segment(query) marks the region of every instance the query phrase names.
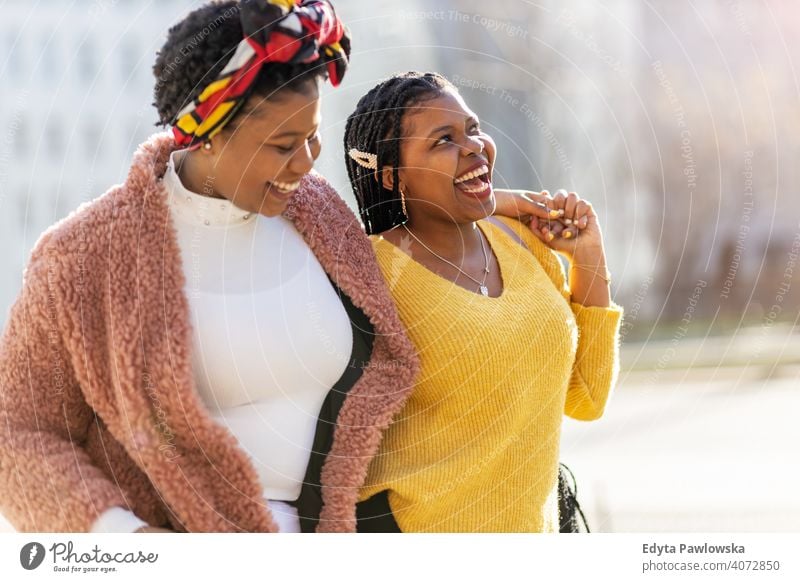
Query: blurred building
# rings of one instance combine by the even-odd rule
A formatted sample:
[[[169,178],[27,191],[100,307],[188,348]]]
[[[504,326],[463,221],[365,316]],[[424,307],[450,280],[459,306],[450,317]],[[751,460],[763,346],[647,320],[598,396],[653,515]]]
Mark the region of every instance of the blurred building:
[[[43,230],[84,202],[93,199],[126,177],[128,163],[135,146],[155,129],[152,102],[153,77],[150,69],[167,27],[190,3],[185,0],[163,0],[158,3],[110,0],[81,0],[72,3],[11,1],[4,4],[0,28],[0,78],[5,86],[0,96],[0,244],[4,250],[0,262],[0,323],[5,321],[7,310],[18,292],[30,250]]]
[[[572,188],[594,203],[602,221],[616,300],[626,306],[627,331],[645,332],[651,322],[681,321],[700,281],[703,293],[691,317],[761,320],[779,300],[781,317],[800,306],[800,284],[791,285],[793,240],[800,249],[797,148],[800,113],[796,104],[800,85],[793,65],[800,51],[798,10],[790,0],[777,0],[764,6],[738,1],[640,3],[633,0],[571,0],[533,4],[519,0],[489,3],[474,0],[376,1],[335,0],[335,6],[354,34],[352,65],[341,88],[324,88],[323,153],[317,165],[351,205],[355,205],[345,176],[341,143],[344,121],[360,97],[382,78],[404,69],[439,70],[458,86],[501,150],[495,175],[497,185],[534,189]],[[6,251],[0,263],[0,324],[18,291],[29,250],[43,229],[124,178],[134,147],[155,129],[150,66],[169,26],[200,1],[79,0],[71,4],[6,2],[0,28],[0,76],[6,89],[0,96],[0,241]]]

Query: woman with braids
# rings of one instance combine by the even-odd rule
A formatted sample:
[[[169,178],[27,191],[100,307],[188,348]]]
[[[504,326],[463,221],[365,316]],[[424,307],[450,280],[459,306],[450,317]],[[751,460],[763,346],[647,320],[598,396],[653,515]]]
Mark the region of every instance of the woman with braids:
[[[375,529],[414,532],[558,532],[558,456],[562,414],[586,421],[601,417],[618,369],[618,333],[622,309],[610,300],[602,237],[597,217],[590,204],[573,193],[530,193],[531,224],[492,217],[496,202],[491,183],[497,148],[455,88],[439,74],[409,72],[381,82],[361,99],[348,121],[345,132],[346,163],[360,212],[405,327],[421,358],[421,374],[403,409],[384,436],[359,497],[367,503],[384,500],[383,519],[374,521]],[[569,282],[556,252],[570,259]]]
[[[214,2],[200,7],[172,28],[155,64],[155,107],[170,132],[154,135],[137,150],[126,181],[50,228],[36,244],[0,345],[0,511],[20,531],[174,531],[207,532],[356,531],[356,493],[385,428],[412,386],[418,364],[359,222],[324,178],[311,170],[320,150],[319,84],[325,77],[338,86],[347,66],[350,40],[328,1],[261,0]]]

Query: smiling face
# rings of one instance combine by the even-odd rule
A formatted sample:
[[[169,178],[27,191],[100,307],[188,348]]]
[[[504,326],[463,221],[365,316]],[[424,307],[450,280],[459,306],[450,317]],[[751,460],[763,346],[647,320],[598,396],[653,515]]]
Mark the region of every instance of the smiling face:
[[[399,185],[404,192],[410,221],[422,218],[434,218],[450,222],[467,223],[484,218],[494,212],[495,202],[491,179],[497,149],[491,137],[481,131],[478,119],[455,90],[448,88],[432,98],[424,100],[405,114],[402,121],[403,134],[400,149]],[[391,170],[383,171],[384,184],[391,187]]]
[[[196,150],[202,159],[200,172],[204,177],[204,191],[210,186],[214,194],[226,198],[242,209],[268,216],[276,216],[283,212],[303,177],[310,172],[321,150],[319,128],[321,119],[319,93],[316,80],[303,84],[302,91],[282,90],[266,100],[254,95],[257,105],[237,114],[235,126],[224,129],[211,140],[211,150]]]

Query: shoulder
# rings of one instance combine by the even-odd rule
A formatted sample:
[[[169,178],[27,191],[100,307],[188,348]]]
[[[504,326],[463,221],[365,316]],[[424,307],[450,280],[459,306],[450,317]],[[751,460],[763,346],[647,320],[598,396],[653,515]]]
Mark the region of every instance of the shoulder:
[[[45,256],[57,255],[66,259],[77,252],[85,252],[93,246],[93,242],[103,239],[114,218],[114,200],[116,193],[123,187],[117,185],[101,196],[91,201],[85,202],[66,216],[50,226],[39,236],[31,252],[30,261],[34,262]]]
[[[312,217],[316,220],[345,219],[349,223],[355,219],[355,215],[340,196],[330,181],[321,174],[313,170],[302,178],[300,186],[287,206],[283,216],[293,219],[296,215],[302,218]]]
[[[42,268],[46,268],[51,276],[58,270],[61,277],[68,278],[94,260],[101,260],[107,256],[107,248],[112,232],[119,235],[140,221],[142,201],[146,192],[151,188],[158,176],[157,169],[166,167],[165,160],[174,147],[170,135],[158,133],[152,136],[139,146],[134,156],[125,182],[112,186],[99,196],[83,203],[65,217],[49,227],[40,235],[31,252],[25,272],[25,278],[32,277]]]
[[[300,188],[298,189],[298,193],[304,192],[313,196],[321,196],[335,194],[338,196],[338,193],[330,181],[314,169],[302,178]]]
[[[568,294],[567,287],[567,281],[565,269],[561,259],[558,253],[549,247],[531,232],[529,226],[514,218],[499,216],[493,217],[510,228],[525,244],[548,276],[560,291],[564,294]]]
[[[508,227],[523,241],[528,248],[539,260],[549,263],[553,261],[559,261],[557,253],[551,249],[534,235],[528,226],[517,219],[498,215],[491,217]]]

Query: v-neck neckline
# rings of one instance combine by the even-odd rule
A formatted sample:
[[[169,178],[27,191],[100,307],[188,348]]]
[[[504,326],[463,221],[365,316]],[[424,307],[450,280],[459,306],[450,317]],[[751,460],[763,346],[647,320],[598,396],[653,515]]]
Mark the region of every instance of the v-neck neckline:
[[[500,295],[493,297],[489,295],[484,296],[479,290],[474,291],[470,290],[447,278],[435,272],[415,259],[407,252],[382,236],[380,238],[393,248],[397,252],[402,253],[415,268],[428,275],[441,284],[445,285],[449,288],[455,287],[466,293],[476,296],[480,299],[485,300],[499,301],[505,298],[507,294],[508,281],[506,276],[506,272],[500,256],[495,250],[487,230],[482,220],[476,222],[477,226],[481,231],[486,240],[489,252],[493,254],[497,264],[502,286]],[[487,224],[493,229],[496,227],[487,221]]]

